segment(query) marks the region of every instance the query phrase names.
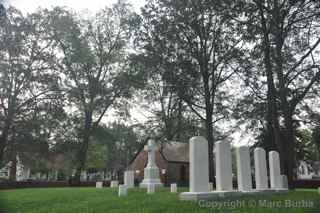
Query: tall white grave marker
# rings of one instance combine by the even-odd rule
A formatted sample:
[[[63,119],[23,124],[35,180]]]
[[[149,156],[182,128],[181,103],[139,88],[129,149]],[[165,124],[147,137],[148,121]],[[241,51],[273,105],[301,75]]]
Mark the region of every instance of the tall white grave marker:
[[[282,179],[280,171],[280,162],[279,153],[275,151],[270,151],[269,154],[269,161],[270,177],[270,181],[271,189],[281,189],[282,187]]]
[[[249,147],[245,146],[241,146],[236,149],[237,166],[237,170],[238,190],[241,191],[251,191],[252,189],[252,185],[251,168],[250,155],[249,151]]]
[[[189,140],[190,148],[189,155],[190,153],[190,192],[208,192],[209,190],[209,170],[208,166],[209,161],[208,156],[208,143],[206,139],[204,137],[200,136],[195,136],[197,137],[193,137]]]
[[[230,143],[226,141],[220,141],[222,142],[217,142],[215,145],[215,150],[216,170],[216,187],[218,191],[231,191],[233,190],[232,177],[232,169],[231,154],[231,150]]]
[[[255,173],[255,177],[256,189],[259,190],[264,190],[268,189],[268,181],[266,159],[266,153],[264,149],[262,148],[255,148],[254,151],[254,155]]]

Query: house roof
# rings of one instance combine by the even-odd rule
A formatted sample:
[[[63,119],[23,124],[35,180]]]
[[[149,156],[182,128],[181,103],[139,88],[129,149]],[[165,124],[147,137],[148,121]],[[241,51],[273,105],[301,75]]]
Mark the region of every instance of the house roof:
[[[158,150],[165,160],[169,162],[182,163],[189,163],[189,145],[190,144],[181,142],[180,142],[173,141],[164,143],[160,144],[157,144],[158,148]],[[147,143],[148,139],[142,143],[142,145],[128,165],[130,166],[141,152],[145,152],[145,147]]]
[[[189,144],[187,143],[178,142],[172,141],[173,142],[163,143],[160,148],[161,149],[159,149],[164,158],[168,161],[175,162],[189,162]]]

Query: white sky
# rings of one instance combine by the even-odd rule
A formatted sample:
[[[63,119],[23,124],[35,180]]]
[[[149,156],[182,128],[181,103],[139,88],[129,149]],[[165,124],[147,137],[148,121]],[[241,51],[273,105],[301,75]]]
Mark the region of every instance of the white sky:
[[[95,12],[105,7],[106,6],[111,6],[112,4],[117,2],[117,0],[0,0],[0,2],[4,1],[6,6],[11,5],[26,13],[35,11],[38,7],[46,8],[50,8],[54,6],[66,6],[71,8],[77,11],[88,10]],[[140,8],[141,7],[145,4],[145,0],[128,0],[129,3],[133,5],[136,12],[139,12]]]

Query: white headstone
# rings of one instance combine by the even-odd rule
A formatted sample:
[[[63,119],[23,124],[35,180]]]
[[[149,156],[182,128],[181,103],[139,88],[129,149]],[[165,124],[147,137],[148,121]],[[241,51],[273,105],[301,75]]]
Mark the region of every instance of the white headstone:
[[[249,147],[245,146],[241,146],[236,149],[237,166],[237,170],[238,190],[241,191],[251,191],[252,189],[252,183],[251,168],[250,155],[249,151]]]
[[[281,175],[282,179],[282,188],[284,189],[288,189],[289,188],[288,185],[288,180],[286,175]]]
[[[103,188],[103,182],[96,182],[96,188]]]
[[[190,156],[190,192],[208,192],[209,190],[209,176],[208,165],[209,161],[208,156],[208,143],[206,139],[204,137],[200,136],[195,136],[197,137],[193,137],[189,140],[190,148],[189,154]]]
[[[85,171],[81,171],[80,180],[82,181],[86,181],[87,179],[87,172]]]
[[[114,180],[115,181],[111,181],[110,186],[112,188],[118,187],[119,183],[118,181]]]
[[[170,189],[171,193],[177,193],[177,184],[176,183],[172,183],[170,186]]]
[[[148,144],[145,148],[148,153],[148,162],[146,167],[144,170],[144,178],[141,184],[140,183],[140,187],[148,187],[148,185],[160,186],[164,185],[161,182],[159,174],[159,169],[156,164],[156,160],[155,159],[156,155],[155,151],[157,150],[157,147],[154,141],[155,140],[150,140],[149,139]]]
[[[153,184],[148,184],[147,187],[147,194],[154,194],[155,192],[155,185]]]
[[[127,196],[127,188],[128,190],[127,186],[123,185],[119,185],[119,189],[118,194],[119,197],[123,196]]]
[[[130,188],[134,187],[134,171],[125,171],[124,174],[124,185],[125,185]]]
[[[233,191],[232,174],[231,149],[230,144],[230,143],[226,141],[222,141],[220,142],[215,143],[215,150],[216,170],[216,187],[218,191]]]
[[[211,182],[209,182],[209,191],[213,191],[213,183]]]
[[[255,177],[256,189],[259,190],[264,190],[268,189],[268,181],[266,159],[266,153],[264,149],[262,148],[255,148],[254,151],[254,155],[255,173]]]
[[[281,189],[282,187],[282,180],[280,170],[280,162],[279,153],[275,151],[270,151],[269,154],[269,160],[270,178],[270,184],[272,189]]]

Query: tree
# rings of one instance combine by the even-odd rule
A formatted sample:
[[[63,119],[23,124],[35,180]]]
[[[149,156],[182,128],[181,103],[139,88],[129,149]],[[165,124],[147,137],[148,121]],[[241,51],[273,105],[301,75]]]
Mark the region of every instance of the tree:
[[[148,124],[148,134],[155,135],[156,139],[162,142],[173,141],[171,140],[186,141],[197,133],[199,129],[199,121],[192,113],[188,112],[188,108],[186,104],[178,95],[176,90],[165,80],[166,70],[172,67],[167,67],[165,61],[161,61],[161,59],[155,60],[153,55],[146,55],[143,53],[139,53],[131,57],[131,66],[134,69],[140,69],[139,73],[144,73],[143,80],[144,87],[134,96],[138,96],[137,101],[139,105],[138,106],[143,108],[143,111],[146,111],[152,115],[148,116],[147,126]]]
[[[312,132],[312,142],[315,146],[317,154],[317,158],[316,160],[320,161],[320,129],[318,126],[314,128]]]
[[[209,145],[209,162],[210,180],[214,179],[213,165],[214,124],[226,118],[229,111],[226,105],[228,95],[224,89],[225,83],[239,71],[238,66],[241,55],[240,48],[242,44],[236,35],[236,27],[235,23],[220,12],[222,2],[202,0],[203,1],[166,1],[158,0],[156,1],[149,1],[142,12],[143,20],[142,28],[140,32],[140,44],[145,54],[153,57],[153,59],[165,64],[166,69],[164,74],[166,82],[175,90],[178,95],[201,120],[204,124]]]
[[[293,116],[297,114],[297,110],[299,106],[317,86],[320,79],[319,60],[315,55],[320,43],[320,39],[316,36],[319,32],[319,28],[318,24],[320,15],[319,10],[319,2],[310,0],[296,1],[269,0],[261,1],[255,1],[251,2],[241,2],[242,7],[239,7],[246,16],[242,19],[237,19],[238,22],[246,25],[250,35],[247,35],[250,41],[257,40],[255,53],[261,55],[263,60],[262,63],[264,70],[263,76],[266,76],[267,93],[266,102],[267,109],[266,114],[267,129],[271,140],[281,154],[281,166],[282,170],[288,177],[290,187],[292,187],[293,172],[295,165],[295,159],[294,152],[295,148],[294,123]],[[261,79],[262,76],[252,79]],[[259,88],[266,88],[260,85]]]
[[[130,10],[129,5],[124,2],[120,1],[112,7],[114,8],[107,8],[96,14],[93,19],[81,19],[74,14],[61,8],[56,8],[51,11],[43,11],[48,14],[48,30],[61,56],[57,62],[60,71],[63,76],[64,81],[61,87],[67,94],[70,106],[75,107],[81,112],[82,126],[78,131],[79,143],[79,150],[77,156],[78,161],[77,170],[75,177],[79,182],[81,170],[85,167],[87,152],[92,132],[98,126],[108,109],[121,97],[129,97],[131,92],[131,86],[130,81],[131,75],[126,68],[126,49],[128,45],[132,30],[135,25],[135,16]]]
[[[89,158],[91,166],[95,168],[103,168],[108,171],[112,174],[113,178],[119,178],[119,174],[124,171],[131,161],[137,152],[144,144],[141,143],[141,139],[139,134],[135,131],[135,126],[127,126],[120,122],[116,121],[105,126],[99,126],[93,134],[93,142],[91,145]]]
[[[0,96],[0,124],[1,128],[0,137],[0,164],[3,164],[3,156],[5,151],[15,139],[14,127],[25,122],[37,109],[40,104],[47,103],[47,106],[53,106],[55,102],[54,99],[59,99],[59,94],[56,93],[57,89],[57,84],[58,78],[52,68],[52,63],[54,56],[53,50],[49,47],[51,43],[46,40],[43,18],[36,14],[32,14],[25,17],[19,11],[11,6],[0,19],[1,28],[0,29]]]

